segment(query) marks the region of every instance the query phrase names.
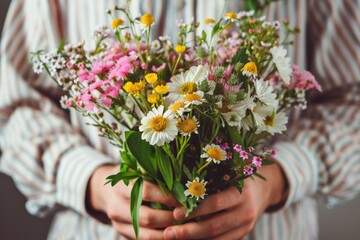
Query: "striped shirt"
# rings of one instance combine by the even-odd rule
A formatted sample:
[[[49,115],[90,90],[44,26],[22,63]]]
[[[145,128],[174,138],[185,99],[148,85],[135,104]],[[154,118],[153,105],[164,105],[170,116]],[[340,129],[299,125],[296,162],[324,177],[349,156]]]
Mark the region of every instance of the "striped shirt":
[[[118,152],[105,140],[99,137],[96,129],[85,124],[87,120],[75,111],[65,112],[59,108],[59,92],[53,81],[43,75],[39,76],[33,73],[31,64],[27,60],[29,52],[40,49],[49,50],[55,49],[61,37],[65,37],[69,42],[74,43],[84,40],[90,46],[93,30],[101,23],[109,23],[110,19],[104,12],[120,2],[115,0],[98,1],[78,0],[14,0],[10,6],[1,41],[0,118],[0,145],[2,153],[0,164],[1,171],[11,175],[20,191],[27,197],[26,209],[32,214],[42,216],[62,208],[56,214],[48,239],[116,239],[120,238],[111,226],[103,224],[89,216],[85,209],[85,193],[88,180],[95,169],[102,164],[119,162]],[[318,231],[316,199],[323,198],[330,206],[353,198],[360,190],[360,50],[359,15],[355,10],[360,8],[357,0],[295,0],[278,2],[269,8],[268,16],[275,19],[289,19],[291,24],[297,24],[303,31],[293,39],[296,47],[289,53],[297,65],[313,72],[325,91],[321,94],[311,94],[309,108],[301,113],[294,112],[287,137],[278,140],[275,145],[278,151],[277,159],[284,171],[289,183],[288,197],[284,207],[278,211],[264,214],[258,221],[253,232],[247,238],[263,240],[317,239]],[[148,1],[132,0],[134,17],[146,12],[152,12],[157,20],[156,34],[172,33],[177,19],[189,21],[194,15],[199,22],[208,17],[219,18],[224,0],[179,0],[175,1],[157,0]],[[239,1],[228,0],[228,8],[234,11],[240,8]]]

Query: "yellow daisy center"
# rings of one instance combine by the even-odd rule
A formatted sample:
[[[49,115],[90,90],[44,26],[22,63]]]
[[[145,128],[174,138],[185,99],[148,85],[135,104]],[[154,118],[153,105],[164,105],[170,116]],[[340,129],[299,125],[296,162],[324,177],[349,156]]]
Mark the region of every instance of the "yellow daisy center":
[[[186,46],[182,45],[178,45],[175,47],[175,51],[178,53],[182,53],[185,52],[186,48]]]
[[[222,159],[222,154],[220,150],[216,148],[212,148],[214,147],[210,148],[207,151],[207,153],[209,157],[218,161],[221,161]]]
[[[177,102],[173,104],[170,108],[170,111],[171,109],[174,113],[175,112],[181,108],[183,108],[185,106],[184,102]]]
[[[197,90],[197,86],[196,83],[192,82],[189,82],[185,83],[181,86],[179,91],[180,91],[181,94],[190,94],[196,91]]]
[[[233,12],[229,12],[225,14],[225,16],[231,19],[237,19],[237,14]]]
[[[270,126],[274,126],[274,120],[271,116],[267,116],[265,120],[264,121],[265,125]]]
[[[197,127],[196,122],[192,119],[187,119],[179,123],[179,125],[178,125],[180,130],[185,133],[191,133],[195,132]]]
[[[199,197],[203,196],[205,194],[205,190],[206,190],[203,184],[199,182],[193,182],[189,187],[189,192],[192,196]]]
[[[213,19],[211,18],[207,18],[204,20],[205,24],[211,24],[217,22]]]
[[[149,124],[152,130],[153,129],[155,131],[160,132],[164,130],[165,129],[166,129],[168,123],[167,119],[162,116],[157,116],[151,119]]]
[[[199,101],[201,100],[201,96],[197,94],[193,93],[192,94],[188,94],[185,98],[184,100],[190,102],[195,101]]]
[[[169,90],[169,86],[161,85],[160,85],[156,87],[155,88],[154,90],[159,94],[166,94]]]
[[[146,14],[143,15],[141,19],[141,23],[147,27],[151,25],[155,22],[155,19],[153,15],[151,14],[146,13]]]
[[[114,20],[113,18],[112,25],[113,30],[114,29],[123,24],[125,22],[123,20],[119,18],[115,18]]]
[[[146,75],[145,74],[145,78],[148,83],[152,84],[156,82],[158,78],[158,77],[156,73],[150,73]]]
[[[258,71],[257,73],[257,68],[255,62],[249,62],[245,64],[243,68],[243,72],[252,74],[253,75],[257,75]]]

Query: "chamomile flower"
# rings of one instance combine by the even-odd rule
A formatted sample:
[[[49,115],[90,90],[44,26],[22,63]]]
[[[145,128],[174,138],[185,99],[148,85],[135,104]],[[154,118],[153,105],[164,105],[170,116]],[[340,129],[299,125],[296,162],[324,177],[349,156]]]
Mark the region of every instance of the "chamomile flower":
[[[206,77],[206,69],[204,66],[200,65],[198,66],[194,66],[184,73],[181,73],[172,77],[172,81],[166,85],[170,86],[169,87],[169,93],[168,98],[173,102],[177,101],[187,95],[195,92],[198,91],[198,86]]]
[[[271,107],[277,108],[278,104],[277,98],[275,93],[274,92],[274,88],[271,86],[270,86],[268,81],[263,81],[265,80],[262,79],[254,81],[254,85],[256,93],[256,98],[262,103],[268,106],[273,106]]]
[[[168,109],[172,110],[173,112],[178,114],[178,115],[182,116],[184,112],[189,112],[190,110],[189,108],[185,106],[185,102],[183,101],[178,101],[176,102],[175,102],[170,105],[169,105]]]
[[[185,184],[188,189],[184,191],[185,196],[188,196],[195,197],[197,201],[199,198],[204,199],[204,197],[206,194],[206,190],[205,185],[206,187],[207,182],[203,180],[199,181],[201,180],[197,177],[192,181],[193,182],[189,181]]]
[[[177,125],[180,133],[185,136],[189,136],[193,133],[198,134],[198,129],[200,126],[200,125],[196,117],[194,116],[191,118],[184,118],[179,121]]]
[[[187,107],[193,104],[196,105],[200,105],[207,100],[204,99],[204,93],[202,91],[198,91],[193,93],[192,93],[185,96],[183,100],[185,103]]]
[[[164,111],[164,107],[165,106],[161,105],[157,108],[154,107],[141,121],[141,124],[138,131],[142,132],[142,139],[147,141],[152,145],[162,146],[166,143],[170,142],[175,139],[176,135],[178,134],[178,130],[176,126],[176,121],[174,113],[170,110]]]
[[[274,64],[275,64],[281,78],[285,83],[289,84],[290,82],[290,76],[292,72],[292,70],[289,57],[286,57],[287,51],[283,46],[276,47],[276,46],[272,48],[271,47],[270,51],[272,55],[273,59],[272,60]]]
[[[242,69],[241,70],[244,75],[249,77],[253,77],[253,78],[257,77],[258,74],[256,63],[251,61],[251,62],[246,63]]]
[[[281,133],[286,130],[286,125],[288,122],[288,118],[284,112],[278,112],[280,113],[275,113],[269,114],[264,118],[263,123],[257,130],[256,132],[257,134],[263,132],[263,131],[267,132],[272,135],[273,135],[276,133]]]
[[[226,151],[224,151],[219,145],[213,144],[209,144],[211,145],[207,145],[203,148],[204,152],[201,156],[201,158],[206,158],[207,163],[208,162],[213,161],[213,162],[218,164],[222,161],[226,160]]]

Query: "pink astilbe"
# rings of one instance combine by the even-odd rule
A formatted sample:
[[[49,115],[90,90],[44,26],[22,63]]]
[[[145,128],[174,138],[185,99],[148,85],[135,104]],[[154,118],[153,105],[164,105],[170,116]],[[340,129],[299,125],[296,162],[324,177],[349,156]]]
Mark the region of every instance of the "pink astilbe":
[[[126,76],[126,74],[132,72],[131,58],[127,56],[125,56],[118,59],[115,65],[110,71],[108,77],[110,79],[116,78],[117,79],[124,79]]]
[[[316,80],[314,76],[308,71],[301,72],[299,69],[300,68],[296,65],[292,65],[292,76],[293,78],[289,85],[291,85],[288,87],[294,87],[300,90],[306,90],[313,89],[313,88],[319,91],[320,93],[322,90],[322,88]]]

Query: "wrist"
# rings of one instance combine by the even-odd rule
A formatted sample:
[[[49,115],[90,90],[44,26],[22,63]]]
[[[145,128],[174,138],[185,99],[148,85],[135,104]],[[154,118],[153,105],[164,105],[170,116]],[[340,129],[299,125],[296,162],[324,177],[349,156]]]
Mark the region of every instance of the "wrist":
[[[266,178],[267,186],[270,191],[268,193],[268,201],[267,205],[266,212],[270,212],[275,211],[279,209],[285,204],[287,196],[288,185],[287,180],[283,171],[278,163],[276,163],[266,166],[265,166],[259,169],[258,173],[262,175]]]

